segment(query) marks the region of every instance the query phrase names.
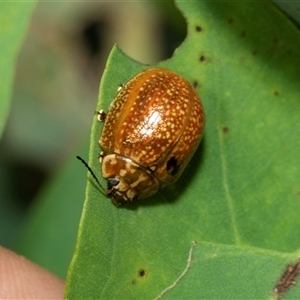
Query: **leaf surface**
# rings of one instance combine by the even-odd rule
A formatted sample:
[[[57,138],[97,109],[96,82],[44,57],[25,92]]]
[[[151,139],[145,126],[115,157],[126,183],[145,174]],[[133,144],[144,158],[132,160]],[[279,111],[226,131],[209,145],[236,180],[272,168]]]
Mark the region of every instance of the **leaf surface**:
[[[13,79],[17,55],[26,32],[27,26],[28,26],[31,14],[35,6],[35,2],[33,1],[29,3],[20,3],[1,2],[0,7],[0,42],[1,46],[0,67],[0,137],[2,134],[9,111],[11,91],[13,83]]]
[[[162,190],[152,197],[117,209],[100,191],[91,177],[88,182],[85,205],[80,226],[76,250],[69,270],[66,294],[67,299],[81,298],[114,299],[154,299],[160,295],[165,299],[266,299],[275,298],[273,289],[288,264],[296,261],[299,257],[300,235],[300,170],[299,166],[300,156],[299,124],[300,108],[299,92],[300,38],[298,30],[278,9],[268,2],[215,2],[205,1],[185,2],[178,1],[177,5],[187,19],[188,27],[188,36],[172,58],[158,65],[178,72],[196,86],[203,102],[207,118],[207,123],[203,141],[186,170],[177,183]],[[147,67],[129,59],[115,47],[110,56],[101,82],[98,109],[107,109],[115,94],[117,86]],[[92,130],[89,164],[100,179],[98,156],[99,151],[98,140],[102,125],[95,119]],[[286,294],[287,300],[300,294],[299,284]],[[191,252],[190,263],[186,262]]]

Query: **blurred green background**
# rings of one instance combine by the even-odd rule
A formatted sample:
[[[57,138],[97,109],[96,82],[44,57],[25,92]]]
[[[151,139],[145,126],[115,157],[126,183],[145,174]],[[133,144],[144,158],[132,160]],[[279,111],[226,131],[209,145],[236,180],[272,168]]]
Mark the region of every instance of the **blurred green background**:
[[[170,57],[175,49],[183,40],[186,34],[186,25],[184,19],[172,2],[128,2],[79,2],[38,3],[35,8],[23,43],[17,59],[10,114],[0,144],[0,244],[26,256],[61,276],[65,277],[68,264],[74,249],[81,210],[83,204],[86,181],[86,170],[74,157],[79,154],[87,159],[90,130],[98,96],[99,83],[109,52],[116,42],[124,52],[135,59],[144,63],[151,64]],[[58,263],[58,257],[64,261]]]
[[[64,278],[71,259],[75,244],[78,224],[83,203],[86,181],[86,169],[74,158],[77,154],[87,159],[90,130],[98,95],[99,82],[110,50],[115,42],[128,55],[143,63],[152,64],[168,58],[184,39],[186,32],[186,24],[184,18],[177,10],[172,1],[126,2],[41,2],[37,4],[31,19],[29,29],[18,56],[15,72],[11,109],[4,133],[0,142],[0,244],[24,255]],[[295,6],[286,10],[297,11]]]

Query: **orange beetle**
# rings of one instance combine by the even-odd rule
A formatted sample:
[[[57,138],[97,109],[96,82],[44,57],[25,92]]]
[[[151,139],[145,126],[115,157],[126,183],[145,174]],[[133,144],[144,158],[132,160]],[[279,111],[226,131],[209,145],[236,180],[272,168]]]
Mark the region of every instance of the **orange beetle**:
[[[202,138],[205,122],[205,117],[202,104],[194,87],[183,77],[170,70],[162,68],[152,68],[141,72],[120,88],[106,115],[103,111],[98,111],[98,119],[105,122],[100,136],[99,143],[102,150],[100,157],[100,162],[102,166],[102,175],[107,181],[107,194],[111,199],[113,203],[117,205],[140,198],[150,197],[160,189],[175,182],[180,176],[193,155]]]

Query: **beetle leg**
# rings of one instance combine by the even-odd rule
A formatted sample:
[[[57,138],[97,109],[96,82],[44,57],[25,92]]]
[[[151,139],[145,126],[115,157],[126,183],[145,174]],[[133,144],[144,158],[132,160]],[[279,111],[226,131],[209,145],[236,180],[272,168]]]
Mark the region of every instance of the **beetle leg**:
[[[118,92],[126,86],[123,84],[119,84],[119,86],[117,90]]]
[[[102,150],[99,154],[99,158],[98,156],[99,160],[99,161],[102,165],[103,159],[105,155],[103,151]]]
[[[95,113],[97,116],[98,121],[99,121],[103,122],[105,119],[107,114],[103,111],[105,110],[98,110],[100,111],[96,111]]]

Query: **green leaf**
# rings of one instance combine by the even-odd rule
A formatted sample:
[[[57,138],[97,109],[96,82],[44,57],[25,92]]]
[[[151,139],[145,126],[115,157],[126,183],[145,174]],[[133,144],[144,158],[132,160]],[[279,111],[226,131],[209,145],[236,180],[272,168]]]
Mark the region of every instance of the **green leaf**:
[[[19,50],[27,29],[31,14],[35,6],[35,2],[33,1],[29,3],[19,3],[1,2],[0,7],[0,42],[1,46],[0,67],[0,137],[2,134],[9,111],[11,91],[12,87],[16,60]]]
[[[75,149],[74,153],[66,164],[47,185],[44,187],[36,198],[23,223],[22,230],[16,243],[14,250],[59,276],[65,279],[67,271],[75,246],[78,223],[80,219],[80,213],[82,209],[83,203],[82,199],[84,195],[85,173],[83,168],[75,157],[78,153],[82,154],[87,153],[87,141],[81,149]]]
[[[275,298],[273,289],[288,265],[300,258],[300,181],[300,154],[299,125],[300,109],[299,92],[300,38],[298,30],[278,9],[268,2],[252,2],[178,1],[177,5],[187,19],[188,25],[188,37],[176,51],[172,58],[158,65],[178,72],[197,86],[206,111],[207,123],[204,139],[189,165],[177,183],[162,190],[152,197],[117,209],[100,191],[92,178],[88,180],[85,205],[81,221],[76,249],[68,274],[66,293],[68,299],[80,298],[115,299],[153,299],[161,296],[165,299],[266,299]],[[111,53],[101,82],[98,108],[107,109],[115,94],[117,86],[147,67],[129,59],[115,47]],[[99,177],[98,140],[102,125],[95,119],[92,130],[89,164]],[[300,284],[286,293],[286,299],[299,298]]]
[[[279,7],[290,17],[296,22],[299,24],[300,22],[300,5],[299,1],[279,0],[273,0],[274,3]]]

